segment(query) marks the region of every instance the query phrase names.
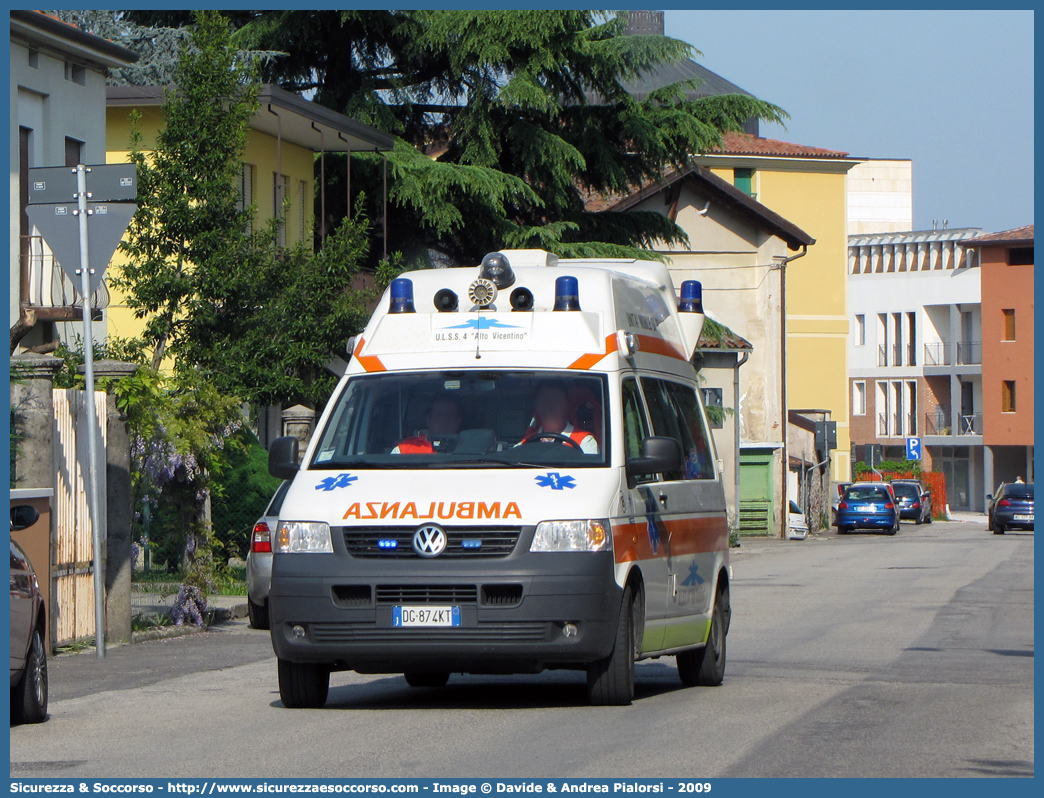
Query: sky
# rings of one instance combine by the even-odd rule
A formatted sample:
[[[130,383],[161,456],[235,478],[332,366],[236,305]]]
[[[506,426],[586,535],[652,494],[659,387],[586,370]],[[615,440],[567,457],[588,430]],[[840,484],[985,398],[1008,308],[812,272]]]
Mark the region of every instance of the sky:
[[[1033,223],[1034,187],[1034,20],[1032,11],[713,11],[667,10],[664,33],[693,45],[703,54],[694,60],[759,98],[782,107],[791,115],[785,126],[761,123],[761,136],[847,152],[854,156],[913,160],[913,212],[915,229],[931,229],[933,220],[949,220],[949,227],[978,227],[991,233]]]

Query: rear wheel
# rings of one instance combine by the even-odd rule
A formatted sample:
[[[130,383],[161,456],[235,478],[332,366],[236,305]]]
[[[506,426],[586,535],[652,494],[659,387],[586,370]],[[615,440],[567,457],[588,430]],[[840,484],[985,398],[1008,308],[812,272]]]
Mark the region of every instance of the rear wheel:
[[[724,599],[722,593],[715,602],[711,617],[711,624],[706,644],[703,648],[690,650],[679,653],[676,658],[679,675],[683,683],[688,686],[700,685],[707,686],[716,686],[722,683],[726,665],[726,633],[722,607]]]
[[[258,604],[254,602],[248,596],[248,614],[249,624],[252,628],[266,630],[270,628],[269,617],[269,613],[267,603]]]
[[[48,696],[48,683],[46,654],[40,630],[36,629],[33,633],[26,659],[25,670],[12,695],[12,706],[18,720],[27,723],[39,723],[45,720],[47,714]]]
[[[406,672],[404,675],[407,682],[411,687],[441,687],[447,684],[450,674],[447,672]]]
[[[624,589],[620,610],[617,631],[613,649],[609,656],[588,666],[587,673],[588,696],[591,704],[606,706],[616,705],[620,706],[631,705],[634,694],[635,627],[634,617],[636,606],[630,584]]]
[[[1005,526],[995,521],[993,527],[994,534],[1004,535],[1005,531]]]
[[[851,527],[845,526],[841,525],[843,526],[838,526],[838,534],[846,534],[851,531]]]
[[[295,663],[282,659],[278,659],[278,677],[280,697],[286,708],[318,708],[324,705],[328,696],[330,669],[329,665],[309,663]]]
[[[897,517],[895,524],[892,528],[887,531],[887,534],[894,536],[899,532],[900,526],[900,522]]]

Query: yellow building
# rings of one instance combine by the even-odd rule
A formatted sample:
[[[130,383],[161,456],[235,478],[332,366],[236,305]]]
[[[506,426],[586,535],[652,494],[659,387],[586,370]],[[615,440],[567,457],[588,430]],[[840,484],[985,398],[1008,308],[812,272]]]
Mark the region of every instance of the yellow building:
[[[259,95],[259,107],[249,126],[240,179],[240,191],[245,205],[256,205],[255,224],[264,225],[282,211],[284,196],[290,201],[280,242],[287,246],[312,239],[313,222],[321,228],[324,224],[325,153],[389,151],[394,138],[375,129],[272,85],[263,85]],[[128,161],[132,111],[139,110],[143,149],[154,147],[157,134],[164,126],[163,110],[164,88],[159,86],[116,86],[107,88],[106,163],[124,163]],[[108,334],[126,338],[138,337],[144,328],[144,320],[136,318],[119,291],[111,288],[109,305],[104,314]],[[118,270],[123,256],[117,252],[109,268]],[[318,192],[321,218],[314,220],[315,198]]]
[[[847,347],[849,333],[847,299],[847,172],[862,160],[849,157],[847,153],[800,145],[743,134],[727,134],[722,148],[695,160],[815,238],[815,245],[802,257],[786,265],[786,378],[788,410],[826,410],[837,424],[837,449],[833,452],[831,480],[840,481],[851,479]]]

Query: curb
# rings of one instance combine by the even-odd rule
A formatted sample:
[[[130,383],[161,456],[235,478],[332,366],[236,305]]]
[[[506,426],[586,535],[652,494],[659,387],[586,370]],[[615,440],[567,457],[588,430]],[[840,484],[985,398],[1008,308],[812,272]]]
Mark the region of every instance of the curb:
[[[137,643],[155,640],[168,639],[205,632],[213,626],[237,619],[246,618],[248,614],[247,603],[243,603],[225,607],[218,607],[206,611],[205,615],[206,625],[201,627],[189,624],[178,626],[171,625],[132,633],[131,643]]]

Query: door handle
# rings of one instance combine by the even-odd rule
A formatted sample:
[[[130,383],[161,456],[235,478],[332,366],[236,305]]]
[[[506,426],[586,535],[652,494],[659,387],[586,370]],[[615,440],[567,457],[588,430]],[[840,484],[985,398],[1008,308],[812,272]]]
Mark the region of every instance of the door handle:
[[[666,509],[668,501],[668,496],[664,493],[659,493],[659,500],[663,508]]]

